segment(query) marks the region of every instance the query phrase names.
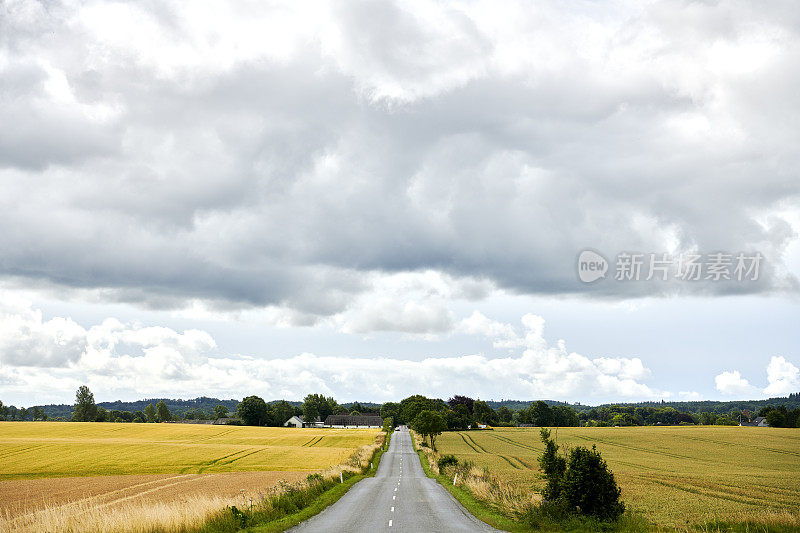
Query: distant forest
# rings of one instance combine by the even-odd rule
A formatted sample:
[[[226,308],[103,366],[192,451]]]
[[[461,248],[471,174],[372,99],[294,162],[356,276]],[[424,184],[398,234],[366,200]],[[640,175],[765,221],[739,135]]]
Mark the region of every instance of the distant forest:
[[[779,410],[793,428],[800,413],[800,392],[788,396],[758,400],[673,402],[641,402],[589,405],[548,400],[528,400],[475,401],[470,398],[458,396],[448,402],[432,399],[429,408],[446,413],[453,419],[447,423],[456,427],[469,427],[471,421],[493,424],[578,425],[611,425],[688,424],[736,424],[742,411],[752,416],[767,413],[771,408]],[[215,412],[223,406],[235,417],[240,401],[234,399],[224,400],[202,396],[191,400],[152,398],[130,402],[100,402],[96,404],[101,411],[111,413],[111,420],[120,415],[145,412],[148,406],[163,403],[174,420],[196,418],[213,418]],[[73,418],[74,404],[52,404],[25,409],[4,405],[0,401],[0,420],[69,420]],[[392,401],[383,404],[372,402],[350,402],[336,405],[336,412],[356,411],[361,413],[374,412],[393,417],[396,423],[406,418],[392,406],[400,406]],[[281,413],[287,409],[298,414],[303,413],[305,402],[274,400],[265,403],[271,406],[281,405]],[[459,397],[467,401],[468,411],[459,414],[454,406],[460,402]],[[405,403],[414,398],[423,399],[423,396],[413,396],[400,403]],[[485,414],[476,414],[476,405]]]

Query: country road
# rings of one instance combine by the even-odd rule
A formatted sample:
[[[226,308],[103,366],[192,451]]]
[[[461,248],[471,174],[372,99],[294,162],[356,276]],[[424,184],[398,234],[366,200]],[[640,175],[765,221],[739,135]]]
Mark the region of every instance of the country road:
[[[402,428],[394,433],[388,450],[383,456],[376,475],[356,483],[345,496],[321,513],[290,530],[297,533],[326,532],[373,532],[377,531],[400,532],[484,532],[499,531],[474,518],[439,484],[425,475],[418,456],[412,447],[410,433]]]

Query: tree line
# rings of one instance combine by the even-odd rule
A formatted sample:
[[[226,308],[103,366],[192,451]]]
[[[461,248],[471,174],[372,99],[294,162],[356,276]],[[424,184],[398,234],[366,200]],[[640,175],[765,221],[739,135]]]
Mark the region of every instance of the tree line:
[[[430,412],[423,417],[429,429],[456,430],[474,429],[480,426],[528,426],[551,427],[659,425],[738,425],[741,420],[763,415],[771,427],[800,427],[800,407],[791,410],[784,405],[766,405],[756,412],[733,410],[723,413],[705,411],[698,413],[680,411],[670,406],[626,404],[601,406],[576,410],[570,405],[535,401],[514,410],[503,404],[494,410],[488,402],[458,394],[445,400],[418,395],[412,395],[398,402],[386,402],[377,407],[358,403],[340,404],[333,397],[322,394],[307,394],[301,405],[283,400],[268,403],[259,396],[248,396],[236,405],[235,412],[231,413],[226,405],[218,404],[211,409],[189,408],[179,417],[172,414],[163,400],[135,411],[113,409],[107,410],[97,405],[89,388],[84,385],[78,389],[70,420],[77,421],[154,423],[183,420],[215,420],[234,417],[227,423],[266,426],[281,426],[293,416],[299,416],[307,424],[324,422],[329,415],[347,414],[356,415],[376,414],[398,425],[411,425],[422,412]],[[0,420],[48,420],[47,415],[41,407],[22,409],[0,403]],[[430,439],[435,440],[435,432],[419,431]],[[796,395],[790,395],[789,400],[797,400]]]

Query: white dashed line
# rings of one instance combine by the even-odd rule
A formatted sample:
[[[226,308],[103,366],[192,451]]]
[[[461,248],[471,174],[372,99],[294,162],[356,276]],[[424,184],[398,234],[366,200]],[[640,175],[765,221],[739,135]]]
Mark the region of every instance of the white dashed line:
[[[391,512],[394,512],[394,507],[391,507]]]
[[[393,500],[396,500],[396,496],[393,496]]]
[[[392,520],[389,520],[388,526],[391,527],[392,527]]]

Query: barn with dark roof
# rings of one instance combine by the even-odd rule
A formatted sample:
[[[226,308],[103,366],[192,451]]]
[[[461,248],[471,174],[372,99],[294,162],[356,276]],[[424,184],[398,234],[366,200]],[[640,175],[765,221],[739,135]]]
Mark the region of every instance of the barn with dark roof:
[[[383,419],[377,415],[329,415],[325,421],[325,426],[339,428],[352,428],[356,427],[377,428],[381,428],[383,425]]]

